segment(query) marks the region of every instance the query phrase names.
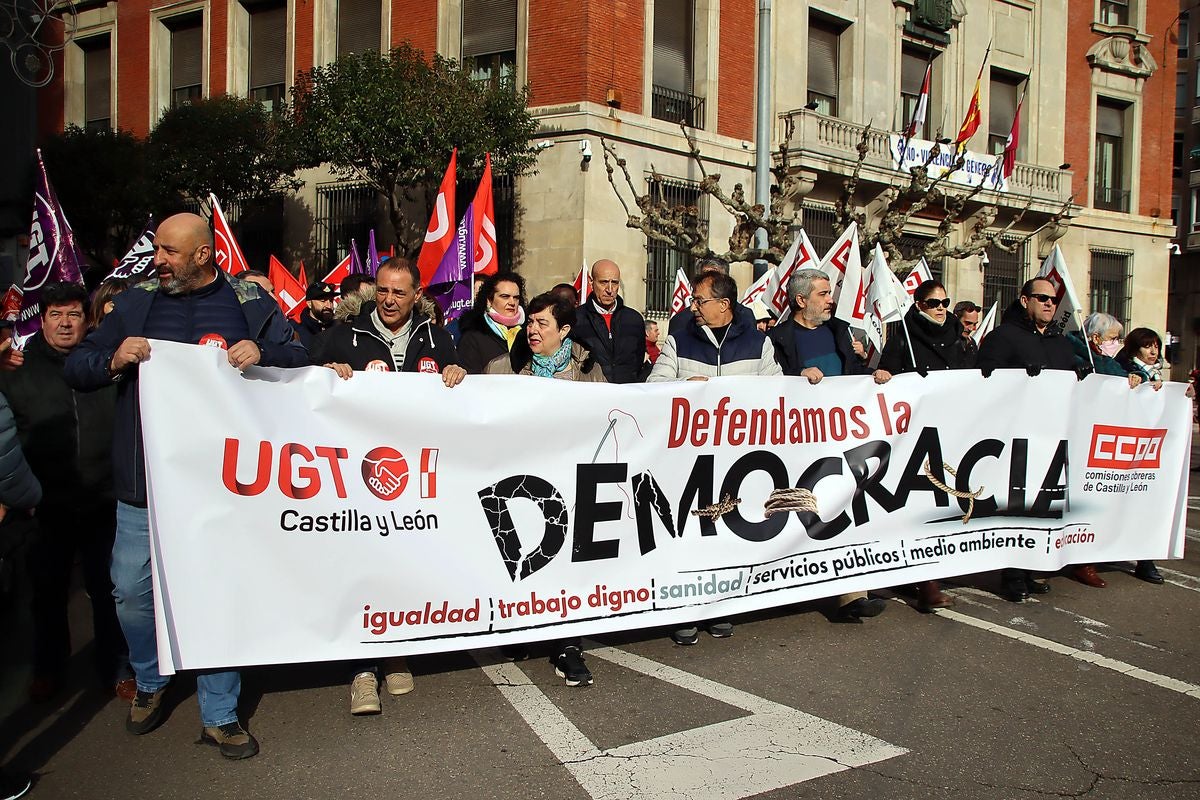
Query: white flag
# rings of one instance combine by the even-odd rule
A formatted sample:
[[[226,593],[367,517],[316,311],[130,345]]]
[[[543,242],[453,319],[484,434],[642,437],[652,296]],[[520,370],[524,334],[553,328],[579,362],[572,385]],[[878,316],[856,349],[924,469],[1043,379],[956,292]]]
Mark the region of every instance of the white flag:
[[[923,283],[933,279],[932,272],[923,256],[919,261],[903,282],[904,288],[909,297],[913,296],[917,288]]]
[[[678,269],[677,272],[676,282],[672,293],[670,306],[672,315],[679,313],[690,308],[690,303],[692,295],[692,288],[682,269]]]
[[[863,269],[859,252],[857,232],[856,228],[848,240],[849,248],[839,263],[845,268],[834,316],[847,322],[851,327],[866,330],[868,326],[866,319],[866,300],[870,272]]]
[[[809,268],[817,268],[819,263],[817,255],[806,233],[802,229],[778,266],[768,272],[770,276],[761,301],[774,318],[781,318],[790,308],[787,286],[792,274],[797,270]]]
[[[853,271],[852,263],[857,266],[858,271],[861,272],[861,258],[857,233],[857,226],[856,222],[851,222],[831,247],[820,263],[820,268],[828,275],[831,282],[832,298],[835,303],[839,301],[843,285],[848,271]]]
[[[871,278],[868,290],[868,308],[884,323],[900,321],[913,302],[905,287],[887,264],[885,255],[881,247],[877,245],[873,254],[871,265]]]
[[[761,300],[761,296],[765,293],[772,278],[775,268],[771,267],[758,279],[749,287],[741,300],[741,304],[750,307],[755,300]]]
[[[1069,271],[1057,243],[1051,253],[1044,261],[1036,277],[1047,280],[1054,285],[1058,301],[1055,318],[1050,324],[1060,327],[1064,333],[1081,329],[1079,318],[1082,307],[1074,290]]]
[[[977,348],[984,337],[996,327],[996,321],[998,302],[994,302],[990,309],[977,326],[975,331],[971,334]]]

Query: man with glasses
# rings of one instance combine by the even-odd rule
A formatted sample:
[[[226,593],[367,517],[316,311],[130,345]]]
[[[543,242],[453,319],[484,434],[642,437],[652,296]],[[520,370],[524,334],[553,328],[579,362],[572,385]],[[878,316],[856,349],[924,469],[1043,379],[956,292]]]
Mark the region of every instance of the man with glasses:
[[[867,374],[868,370],[858,355],[847,322],[833,317],[834,304],[831,285],[826,273],[817,269],[802,269],[794,272],[788,282],[787,289],[792,315],[770,330],[769,336],[784,374],[803,377],[813,386],[825,378],[846,375]],[[886,600],[871,598],[864,592],[853,592],[838,597],[833,622],[859,623],[864,618],[877,616],[886,609]]]
[[[691,302],[691,318],[681,330],[670,333],[648,377],[648,383],[684,380],[704,380],[733,375],[781,375],[781,370],[775,359],[773,346],[763,333],[758,331],[752,315],[735,316],[739,296],[737,284],[731,276],[717,272],[701,274],[694,287]],[[672,632],[671,637],[676,644],[685,646],[697,644],[699,636],[699,625],[687,625]],[[733,626],[728,621],[709,621],[701,623],[715,639],[733,636]]]
[[[1073,347],[1058,327],[1050,324],[1056,316],[1058,301],[1054,285],[1045,278],[1033,278],[1023,285],[1018,299],[1006,311],[1000,324],[983,339],[975,366],[986,376],[996,369],[1023,369],[1034,376],[1044,369],[1076,370],[1076,358]],[[1031,594],[1043,594],[1050,591],[1050,585],[1033,580],[1028,570],[1010,568],[1002,571],[1001,590],[1004,597],[1013,602],[1021,602]]]

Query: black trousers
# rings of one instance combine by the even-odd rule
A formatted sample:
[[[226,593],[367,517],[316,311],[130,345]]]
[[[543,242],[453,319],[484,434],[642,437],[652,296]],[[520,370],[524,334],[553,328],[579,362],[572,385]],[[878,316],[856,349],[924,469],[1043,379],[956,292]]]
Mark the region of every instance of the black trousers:
[[[62,672],[72,651],[68,615],[68,600],[72,573],[77,554],[80,558],[85,589],[90,599],[94,640],[94,667],[100,680],[107,684],[129,675],[128,650],[116,614],[110,568],[115,531],[115,503],[104,502],[66,508],[59,504],[38,510],[38,534],[29,551],[29,567],[33,586],[34,674],[54,676]]]

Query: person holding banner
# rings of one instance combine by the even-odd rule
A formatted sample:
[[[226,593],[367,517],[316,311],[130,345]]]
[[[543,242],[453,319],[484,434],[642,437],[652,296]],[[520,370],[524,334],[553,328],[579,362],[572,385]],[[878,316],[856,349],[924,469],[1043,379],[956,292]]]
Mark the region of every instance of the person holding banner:
[[[730,375],[780,375],[781,370],[774,356],[774,347],[764,334],[758,330],[748,309],[740,304],[737,283],[727,274],[711,271],[702,274],[696,281],[691,298],[692,318],[681,332],[671,331],[650,373],[648,383],[681,380],[703,380]],[[695,645],[699,639],[699,626],[691,625],[673,630],[672,641],[682,646]],[[733,636],[733,625],[727,621],[708,620],[702,624],[715,639]]]
[[[730,272],[730,264],[719,256],[711,255],[697,259],[691,280],[693,285],[700,281],[706,274],[716,274],[728,276]],[[694,317],[690,306],[681,309],[671,317],[668,323],[668,335],[679,334],[685,331]],[[736,302],[733,314],[739,322],[746,322],[751,325],[755,324],[753,313],[749,308]]]
[[[1032,376],[1044,369],[1076,371],[1077,363],[1073,347],[1063,335],[1060,327],[1052,324],[1058,312],[1058,298],[1054,284],[1044,278],[1034,278],[1022,285],[1019,298],[1006,310],[1001,322],[981,343],[976,365],[986,377],[997,369],[1024,369]],[[1001,572],[1001,595],[1011,602],[1021,602],[1033,594],[1044,594],[1052,589],[1047,583],[1034,581],[1028,569],[1006,568]]]
[[[832,286],[826,273],[819,269],[807,268],[794,271],[786,286],[792,315],[771,329],[768,334],[783,374],[804,377],[814,386],[824,378],[866,373],[847,323],[833,316]],[[868,597],[867,592],[852,592],[838,597],[833,621],[853,623],[881,614],[886,608],[886,600]]]
[[[516,343],[508,354],[499,355],[487,365],[486,375],[526,375],[580,382],[607,383],[603,369],[584,346],[571,340],[570,335],[576,325],[577,311],[570,300],[549,292],[536,296],[529,304],[524,340]],[[568,686],[585,686],[593,684],[593,677],[584,660],[580,636],[554,643],[551,660],[559,677],[563,678]],[[506,652],[519,661],[528,654],[523,646],[506,647]]]
[[[644,368],[646,361],[644,319],[639,312],[627,306],[619,293],[621,281],[619,266],[611,260],[601,259],[593,264],[591,270],[592,293],[577,309],[576,339],[591,352],[603,370],[607,382],[620,384],[642,382],[649,370]]]
[[[482,374],[493,359],[510,352],[521,333],[525,318],[525,285],[523,277],[514,272],[497,272],[487,277],[477,292],[473,307],[459,319],[460,339],[458,345],[460,362],[469,374]]]
[[[1130,372],[1138,374],[1144,381],[1152,384],[1156,391],[1161,388],[1164,379],[1165,365],[1160,359],[1162,351],[1162,341],[1158,334],[1149,328],[1137,328],[1130,331],[1116,357],[1119,364]]]
[[[113,482],[117,502],[116,533],[111,569],[118,616],[128,644],[137,692],[126,720],[126,729],[135,736],[150,733],[164,720],[163,696],[170,678],[160,674],[150,564],[150,521],[138,394],[138,366],[152,356],[150,338],[226,349],[228,363],[240,371],[255,365],[283,367],[307,366],[308,357],[277,304],[256,286],[232,277],[215,267],[213,234],[204,218],[188,213],[172,216],[160,223],[154,245],[156,283],[148,281],[118,296],[112,313],[67,357],[64,375],[69,386],[82,391],[93,391],[117,384],[113,445]],[[260,750],[257,741],[241,726],[236,709],[241,686],[239,671],[207,671],[196,675],[202,727],[200,741],[217,747],[226,759],[252,758]],[[238,591],[214,577],[213,591]]]
[[[913,295],[914,303],[906,313],[900,330],[888,339],[874,375],[878,384],[886,383],[895,374],[917,372],[923,375],[931,371],[969,368],[972,360],[965,345],[972,340],[963,337],[960,323],[957,317],[949,313],[950,300],[943,284],[936,280],[927,280],[917,287]],[[953,606],[953,598],[941,591],[937,581],[929,580],[915,584],[918,594],[918,609],[923,612]]]

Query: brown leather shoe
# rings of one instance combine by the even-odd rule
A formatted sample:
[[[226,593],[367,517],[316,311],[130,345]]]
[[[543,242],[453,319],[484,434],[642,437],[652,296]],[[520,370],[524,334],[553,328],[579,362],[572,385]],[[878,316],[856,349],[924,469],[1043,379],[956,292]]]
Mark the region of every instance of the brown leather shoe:
[[[116,682],[114,686],[114,694],[120,700],[127,703],[132,703],[137,694],[136,681],[134,678],[125,678]]]
[[[1089,564],[1074,567],[1072,571],[1072,576],[1080,582],[1088,586],[1096,588],[1105,588],[1107,584],[1099,575],[1096,570],[1094,565]]]
[[[917,584],[918,598],[917,609],[923,612],[930,612],[934,609],[952,607],[955,602],[953,597],[941,591],[937,581],[925,581]]]

